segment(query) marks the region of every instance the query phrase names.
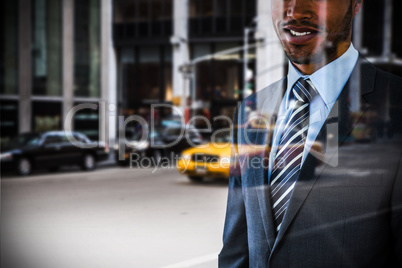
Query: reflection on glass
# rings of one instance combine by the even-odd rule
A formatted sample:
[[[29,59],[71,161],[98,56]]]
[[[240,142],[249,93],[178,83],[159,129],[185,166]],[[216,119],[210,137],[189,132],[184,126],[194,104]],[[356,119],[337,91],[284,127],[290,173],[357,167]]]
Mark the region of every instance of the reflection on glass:
[[[18,94],[18,35],[17,37],[18,30],[17,1],[2,1],[0,14],[2,23],[0,25],[0,31],[1,29],[0,38],[0,94]]]
[[[138,93],[140,100],[159,100],[160,86],[160,55],[158,47],[141,47],[139,54],[139,89],[140,89]]]
[[[92,109],[80,109],[74,116],[74,130],[84,134],[90,139],[93,140],[98,140],[99,136],[99,116],[98,111],[96,111]],[[75,106],[81,104],[79,103],[75,103]]]
[[[121,95],[119,98],[121,102],[123,107],[127,108],[129,104],[135,102],[135,89],[136,75],[137,75],[136,71],[135,60],[134,49],[130,48],[126,48],[121,50],[120,55],[120,69],[121,77],[120,75],[121,87]]]
[[[6,100],[1,100],[0,103],[0,115],[1,113],[0,121],[1,129],[0,134],[0,138],[1,144],[2,144],[11,138],[16,136],[18,133],[19,128],[18,123],[19,106],[18,101]]]
[[[238,97],[238,92],[240,88],[239,79],[241,73],[240,56],[239,52],[235,52],[230,54],[219,56],[215,58],[215,63],[214,67],[216,71],[219,71],[220,75],[216,76],[215,80],[214,99],[221,99],[225,98],[232,99],[236,96]],[[231,43],[227,44],[216,44],[216,52],[224,51],[239,46],[235,43]]]
[[[61,112],[62,108],[61,103],[55,102],[36,102],[36,101],[32,103],[32,115],[33,131],[37,132],[41,132],[53,130],[61,130]]]
[[[205,101],[217,101],[227,99],[239,99],[242,87],[242,55],[241,51],[226,53],[226,51],[237,48],[242,45],[238,43],[219,43],[215,44],[201,44],[193,45],[191,53],[192,60],[197,59],[219,53],[222,53],[219,55],[215,55],[213,60],[208,59],[208,60],[201,61],[196,64],[196,98]],[[250,76],[252,78],[254,71],[254,51],[250,50],[249,56]],[[252,81],[250,77],[250,88],[253,88]],[[214,47],[214,53],[212,52]]]
[[[220,1],[204,0],[190,0],[188,7],[188,12],[190,20],[189,31],[190,35],[203,35],[218,34],[230,35],[234,33],[237,35],[242,33],[244,27],[248,27],[256,15],[256,0],[224,0]]]
[[[33,81],[33,94],[36,95],[57,96],[61,95],[61,10],[61,0],[34,0],[32,5],[33,9],[33,14],[32,18],[33,22],[32,32],[33,31],[32,39]]]
[[[99,0],[76,0],[74,5],[75,9],[74,18],[74,30],[75,34],[74,43],[75,58],[74,67],[74,85],[75,96],[86,97],[100,97],[100,5]]]
[[[213,97],[212,91],[212,87],[213,87],[212,83],[211,74],[211,60],[201,61],[201,62],[197,63],[196,68],[196,98],[203,100],[209,100]],[[211,54],[210,44],[197,44],[192,47],[192,60],[197,59],[201,57],[207,56]]]

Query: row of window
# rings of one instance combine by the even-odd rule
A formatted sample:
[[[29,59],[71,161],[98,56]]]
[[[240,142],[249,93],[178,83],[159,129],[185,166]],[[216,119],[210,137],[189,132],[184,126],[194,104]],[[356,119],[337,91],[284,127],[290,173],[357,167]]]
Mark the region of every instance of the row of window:
[[[170,46],[156,46],[140,47],[136,46],[122,49],[118,51],[119,57],[119,68],[118,72],[120,75],[119,79],[120,83],[119,90],[120,94],[119,99],[123,107],[130,107],[138,105],[142,102],[161,102],[165,100],[172,101],[172,50]]]
[[[113,3],[114,19],[114,23],[128,23],[148,21],[171,20],[173,12],[173,0],[133,0],[129,1],[125,0],[115,0]],[[188,8],[189,18],[204,18],[216,16],[217,17],[239,17],[254,16],[256,13],[256,1],[254,0],[190,0]]]
[[[229,35],[242,36],[244,27],[250,25],[257,14],[257,2],[262,0],[189,0],[188,8],[189,24],[189,33],[190,37],[220,36]],[[148,37],[164,37],[172,35],[172,28],[173,0],[114,0],[114,31],[116,43],[123,41],[137,42],[139,38]],[[384,7],[384,3],[380,4],[374,1],[366,1],[363,7],[363,47],[368,49],[368,55],[381,55],[384,48]],[[402,58],[402,26],[397,11],[402,9],[402,2],[394,0],[392,3],[392,24],[391,22],[392,40],[391,51]]]
[[[34,132],[42,132],[62,129],[63,122],[62,119],[62,103],[60,102],[32,101],[32,105],[31,130]],[[0,143],[5,142],[19,133],[19,102],[12,100],[0,100],[0,107],[1,117],[0,121],[1,131]],[[99,116],[97,111],[89,109],[84,109],[77,112],[74,117],[73,121],[74,130],[82,132],[92,139],[97,140],[98,138],[99,120]],[[80,103],[76,103],[73,105],[77,105]]]
[[[31,33],[27,32],[31,37],[31,63],[26,63],[32,65],[32,94],[42,96],[62,96],[62,65],[63,61],[62,52],[63,45],[62,38],[62,0],[31,0]],[[100,0],[74,0],[74,95],[81,97],[99,97],[100,93]],[[18,94],[19,80],[19,59],[18,54],[19,30],[18,19],[19,21],[18,1],[2,1],[0,13],[4,23],[0,23],[0,94]]]
[[[132,1],[122,0],[114,0],[114,35],[117,42],[124,40],[135,40],[135,38],[152,37],[163,37],[172,35],[172,27],[173,1],[159,0],[136,0]],[[256,0],[190,0],[188,5],[189,23],[189,30],[190,36],[197,36],[219,34],[233,35],[234,34],[242,34],[243,28],[251,23],[256,14]]]
[[[241,42],[237,43],[218,43],[194,44],[190,46],[191,59],[198,59],[216,53],[220,53],[220,55],[208,60],[202,61],[195,65],[195,71],[196,78],[195,85],[195,94],[196,99],[210,102],[213,101],[220,101],[225,99],[232,100],[240,100],[242,95],[243,87],[244,83],[243,78],[243,54],[242,50],[235,52],[225,53],[242,46]],[[250,49],[247,57],[250,75],[250,76],[254,76],[255,68],[255,49]]]

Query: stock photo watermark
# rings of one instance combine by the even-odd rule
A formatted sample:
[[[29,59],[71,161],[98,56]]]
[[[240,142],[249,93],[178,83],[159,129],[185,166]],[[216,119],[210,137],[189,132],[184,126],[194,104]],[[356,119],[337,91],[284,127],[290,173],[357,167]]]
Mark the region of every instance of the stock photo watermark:
[[[76,146],[82,148],[93,148],[102,144],[117,149],[118,161],[128,160],[131,166],[165,168],[171,167],[171,163],[176,163],[183,160],[180,155],[170,155],[148,156],[140,153],[139,151],[151,148],[155,151],[167,151],[184,139],[189,147],[206,148],[210,146],[207,142],[199,144],[194,143],[190,136],[195,121],[203,121],[204,128],[196,130],[200,133],[205,132],[211,133],[209,144],[218,149],[228,148],[234,145],[230,139],[223,143],[219,139],[221,133],[226,132],[230,138],[234,131],[237,137],[242,137],[235,146],[238,150],[245,147],[247,152],[251,150],[257,151],[267,146],[263,144],[257,144],[253,139],[253,134],[264,131],[272,138],[276,128],[284,123],[284,118],[276,118],[272,115],[262,114],[256,112],[248,114],[247,118],[243,119],[242,124],[233,126],[232,120],[229,116],[220,115],[210,119],[205,116],[197,115],[185,120],[184,112],[178,107],[167,104],[151,104],[150,115],[147,119],[139,115],[122,116],[108,115],[109,122],[118,119],[116,140],[98,140],[99,144],[87,144],[76,140],[72,134],[74,115],[79,111],[85,109],[93,110],[99,112],[99,117],[106,121],[107,111],[111,112],[115,110],[116,105],[109,105],[106,109],[106,104],[102,102],[98,104],[86,103],[77,105],[69,111],[64,121],[64,130],[69,141]],[[336,167],[338,163],[338,103],[336,103],[328,116],[324,125],[327,138],[322,142],[310,141],[306,139],[306,146],[311,154],[321,162]],[[175,139],[162,143],[157,143],[154,133],[157,127],[157,120],[154,116],[156,109],[169,108],[176,116],[180,132]],[[126,137],[126,129],[131,124],[138,126],[138,139],[133,142]],[[227,128],[213,130],[211,122],[224,121]],[[312,114],[310,125],[320,121],[322,117],[319,111]],[[99,122],[99,133],[106,133],[106,122]],[[253,162],[251,167],[270,162],[266,159],[260,163]],[[243,161],[256,161],[255,158],[247,158]],[[107,135],[99,135],[103,138]]]

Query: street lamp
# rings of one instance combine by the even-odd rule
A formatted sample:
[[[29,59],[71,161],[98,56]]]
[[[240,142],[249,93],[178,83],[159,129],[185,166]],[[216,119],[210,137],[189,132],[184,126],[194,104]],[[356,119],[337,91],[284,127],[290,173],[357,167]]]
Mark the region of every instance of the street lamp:
[[[183,86],[183,90],[181,98],[181,106],[183,110],[183,113],[186,106],[186,95],[189,83],[188,83],[193,75],[194,71],[194,65],[190,63],[185,63],[179,67],[179,71],[182,73],[184,81]]]

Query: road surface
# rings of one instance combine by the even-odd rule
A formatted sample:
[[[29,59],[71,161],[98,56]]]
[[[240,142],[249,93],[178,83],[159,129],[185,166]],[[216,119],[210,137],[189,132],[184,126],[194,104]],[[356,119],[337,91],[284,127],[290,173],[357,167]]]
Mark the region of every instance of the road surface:
[[[80,268],[103,267],[107,268],[144,267],[217,267],[217,255],[222,245],[222,236],[227,193],[227,181],[211,181],[200,184],[191,183],[174,169],[160,169],[153,173],[153,169],[107,167],[91,172],[83,172],[76,170],[54,173],[38,173],[28,177],[17,177],[7,176],[2,179],[2,224],[1,251],[2,267],[9,268]]]

